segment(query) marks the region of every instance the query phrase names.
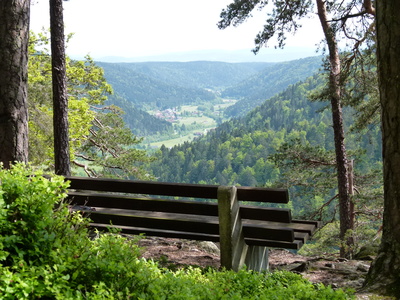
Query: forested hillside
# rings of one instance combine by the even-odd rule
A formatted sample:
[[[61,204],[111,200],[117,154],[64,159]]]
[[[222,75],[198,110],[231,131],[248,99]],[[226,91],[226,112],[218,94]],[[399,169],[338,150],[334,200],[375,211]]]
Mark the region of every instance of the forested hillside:
[[[219,90],[224,89],[229,86],[233,86],[270,66],[275,65],[275,63],[233,63],[206,61],[194,61],[190,62],[156,62],[134,63],[126,63],[121,65],[126,68],[149,77],[154,78],[166,83],[187,88],[203,88],[215,90]]]
[[[241,83],[226,89],[222,92],[222,97],[240,99],[240,101],[226,111],[226,115],[233,117],[243,115],[267,99],[273,96],[277,93],[283,90],[288,86],[304,79],[318,72],[321,67],[322,57],[316,56],[288,62],[284,62],[277,64],[271,64],[265,67],[263,70],[241,82]]]
[[[250,186],[268,186],[279,181],[282,172],[269,157],[287,142],[294,141],[313,146],[318,146],[322,149],[328,151],[333,149],[333,134],[330,111],[326,110],[321,111],[327,103],[315,102],[310,102],[307,97],[311,91],[322,86],[324,82],[322,75],[314,75],[306,80],[290,86],[284,91],[269,99],[260,106],[241,118],[233,119],[223,124],[205,136],[191,143],[186,143],[169,149],[163,146],[156,154],[157,160],[150,165],[155,176],[161,181],[219,184],[226,185],[236,184]],[[353,158],[357,157],[357,167],[360,172],[368,172],[380,159],[380,145],[379,128],[372,128],[370,132],[361,136],[348,131],[347,147],[351,150],[362,150],[354,153]],[[351,109],[345,109],[345,119],[348,129],[353,119]],[[297,206],[296,201],[292,205]]]
[[[113,94],[108,97],[107,103],[110,103],[116,105],[124,110],[125,114],[123,116],[124,121],[125,121],[133,133],[134,134],[141,137],[150,136],[158,134],[165,134],[173,132],[173,127],[171,123],[161,119],[155,117],[143,110],[138,108],[135,104],[122,97],[118,94]]]
[[[290,136],[306,138],[308,132],[314,131],[313,137],[318,136],[319,142],[323,144],[332,140],[332,131],[330,127],[329,117],[326,113],[319,115],[315,112],[324,106],[320,103],[309,103],[306,97],[307,92],[316,87],[320,82],[316,76],[310,78],[305,82],[291,86],[281,93],[265,101],[263,105],[255,109],[244,117],[230,120],[224,123],[206,136],[191,143],[173,147],[173,149],[161,148],[157,155],[159,159],[152,164],[152,169],[156,177],[163,181],[197,183],[201,181],[209,183],[228,184],[237,184],[255,186],[263,185],[267,182],[276,179],[276,173],[271,163],[267,161],[269,155]]]
[[[182,105],[186,103],[190,103],[201,100],[204,101],[210,101],[216,98],[214,94],[206,90],[198,88],[188,88],[176,85],[169,84],[157,79],[135,71],[128,68],[123,64],[111,64],[101,63],[100,66],[104,69],[107,82],[113,86],[115,93],[133,103],[141,109],[157,107],[162,109]]]

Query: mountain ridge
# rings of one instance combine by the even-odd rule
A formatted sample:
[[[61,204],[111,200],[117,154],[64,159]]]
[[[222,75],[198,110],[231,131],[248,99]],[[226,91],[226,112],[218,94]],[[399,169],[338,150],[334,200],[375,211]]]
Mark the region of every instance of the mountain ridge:
[[[166,53],[162,54],[146,55],[132,57],[110,56],[106,56],[95,58],[96,61],[116,63],[127,62],[150,62],[148,61],[159,62],[166,61],[173,62],[206,61],[216,61],[232,63],[249,62],[280,62],[294,60],[306,57],[315,56],[316,54],[315,48],[311,47],[286,47],[285,49],[263,48],[256,56],[251,49],[227,50],[215,49],[203,50],[179,52]]]

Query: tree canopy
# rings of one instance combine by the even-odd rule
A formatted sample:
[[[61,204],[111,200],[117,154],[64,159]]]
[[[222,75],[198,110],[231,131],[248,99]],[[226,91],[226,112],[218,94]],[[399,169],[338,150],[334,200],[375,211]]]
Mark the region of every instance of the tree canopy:
[[[150,159],[143,150],[135,150],[135,145],[142,141],[133,135],[122,119],[123,111],[115,106],[103,106],[108,97],[112,92],[112,87],[105,81],[104,72],[88,55],[84,61],[77,61],[66,58],[67,64],[66,72],[68,85],[67,89],[69,97],[68,109],[71,162],[77,167],[82,168],[87,175],[99,177],[103,176],[143,178],[151,178],[138,164],[141,161],[149,161]],[[29,69],[29,76],[30,152],[29,160],[34,164],[53,168],[54,155],[52,151],[53,140],[52,117],[51,85],[50,58],[47,47],[49,38],[45,33],[36,34],[31,33]]]

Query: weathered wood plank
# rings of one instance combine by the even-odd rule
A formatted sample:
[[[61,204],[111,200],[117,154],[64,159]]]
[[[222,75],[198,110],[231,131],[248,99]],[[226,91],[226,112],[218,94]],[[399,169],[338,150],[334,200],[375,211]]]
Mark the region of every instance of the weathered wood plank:
[[[177,213],[193,214],[200,215],[218,216],[218,206],[216,203],[176,200],[170,200],[150,198],[143,198],[129,196],[106,194],[75,192],[69,192],[69,198],[74,205],[83,205],[97,207],[112,208],[129,209],[133,210],[154,211]]]
[[[260,202],[267,203],[285,203],[285,204],[289,202],[289,197],[288,190],[284,189],[259,188],[253,187],[244,187],[242,186],[237,188],[238,201]]]
[[[257,206],[241,205],[240,209],[241,219],[249,219],[267,221],[282,222],[287,223],[291,222],[291,212],[289,209],[277,208],[269,208]]]
[[[111,224],[121,226],[139,227],[143,227],[151,229],[163,229],[167,230],[187,232],[207,234],[219,234],[218,222],[204,222],[204,220],[172,219],[159,218],[155,218],[146,217],[142,215],[121,215],[101,213],[94,213],[96,212],[90,214],[90,219],[95,223]]]
[[[304,224],[308,224],[314,226],[315,229],[321,228],[322,225],[322,221],[306,220],[298,220],[294,219],[293,218],[292,223]]]
[[[282,228],[274,227],[260,226],[251,224],[247,224],[243,221],[243,231],[245,238],[250,238],[274,240],[288,242],[294,242],[294,230],[291,228],[280,227]]]
[[[70,182],[70,189],[81,190],[103,191],[127,193],[158,195],[169,196],[186,197],[212,199],[217,199],[217,195],[218,185],[204,185],[192,184],[174,183],[143,181],[135,181],[115,179],[76,177],[66,177]],[[238,187],[237,190],[238,201],[262,202],[277,203],[288,203],[289,200],[288,191],[284,189],[254,188],[253,187]]]
[[[292,242],[288,242],[274,241],[263,239],[259,239],[245,238],[245,240],[246,244],[250,245],[259,246],[264,246],[274,248],[280,248],[297,250],[301,248],[303,244],[301,240],[295,240]]]
[[[310,237],[311,236],[307,233],[301,232],[296,232],[296,230],[294,234],[295,236],[295,240],[301,240],[304,245]]]
[[[276,228],[283,228],[292,229],[296,232],[302,232],[311,235],[315,232],[316,228],[315,225],[306,223],[306,224],[298,222],[296,223],[293,222],[289,223],[274,222],[244,219],[243,221],[244,225],[250,225],[263,227]]]
[[[219,242],[219,235],[195,233],[168,230],[158,229],[153,229],[141,227],[122,226],[110,225],[95,223],[91,223],[91,226],[99,230],[104,231],[108,231],[109,228],[114,228],[118,229],[123,233],[134,235],[144,234],[147,236],[154,236],[161,237],[178,238],[192,240]]]
[[[240,207],[237,198],[237,188],[233,186],[220,186],[218,189],[218,200],[219,222],[220,247],[221,265],[223,267],[237,271],[242,268],[245,261],[248,247],[249,246],[245,243],[240,214]]]
[[[76,177],[66,177],[66,179],[70,181],[70,189],[81,190],[104,191],[125,193],[146,194],[155,195],[172,196],[185,197],[202,198],[217,199],[217,192],[218,186],[214,185],[199,185],[193,184],[169,183],[146,181],[135,181],[115,179],[96,178]]]

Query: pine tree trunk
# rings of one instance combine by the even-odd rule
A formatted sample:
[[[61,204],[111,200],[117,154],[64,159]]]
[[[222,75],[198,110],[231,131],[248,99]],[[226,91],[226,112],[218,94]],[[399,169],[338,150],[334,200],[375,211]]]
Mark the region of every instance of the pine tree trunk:
[[[70,172],[69,133],[68,114],[68,103],[67,94],[66,73],[65,50],[63,15],[63,9],[62,0],[50,0],[50,15],[51,37],[52,69],[53,99],[53,115],[54,137],[55,170],[56,174],[68,176]]]
[[[27,162],[28,158],[28,123],[27,100],[27,71],[29,30],[30,0],[1,0],[0,3],[0,160],[6,168],[10,167],[10,163],[18,161],[21,162]]]
[[[382,117],[383,162],[384,184],[384,201],[383,232],[381,246],[377,257],[372,264],[365,282],[365,287],[369,290],[374,290],[400,299],[400,86],[399,82],[400,74],[400,57],[399,53],[400,41],[400,20],[399,16],[400,6],[400,0],[377,0],[376,5],[378,72]]]
[[[334,134],[335,147],[337,171],[339,198],[340,226],[340,235],[341,241],[345,243],[341,248],[340,253],[341,257],[350,258],[353,246],[353,241],[351,237],[346,237],[347,232],[352,229],[352,218],[350,210],[350,201],[346,151],[342,109],[341,104],[341,87],[340,83],[341,67],[339,52],[334,32],[327,18],[327,14],[326,10],[325,1],[321,0],[317,0],[318,15],[321,23],[328,46],[329,52],[330,75],[329,77],[330,97]]]

